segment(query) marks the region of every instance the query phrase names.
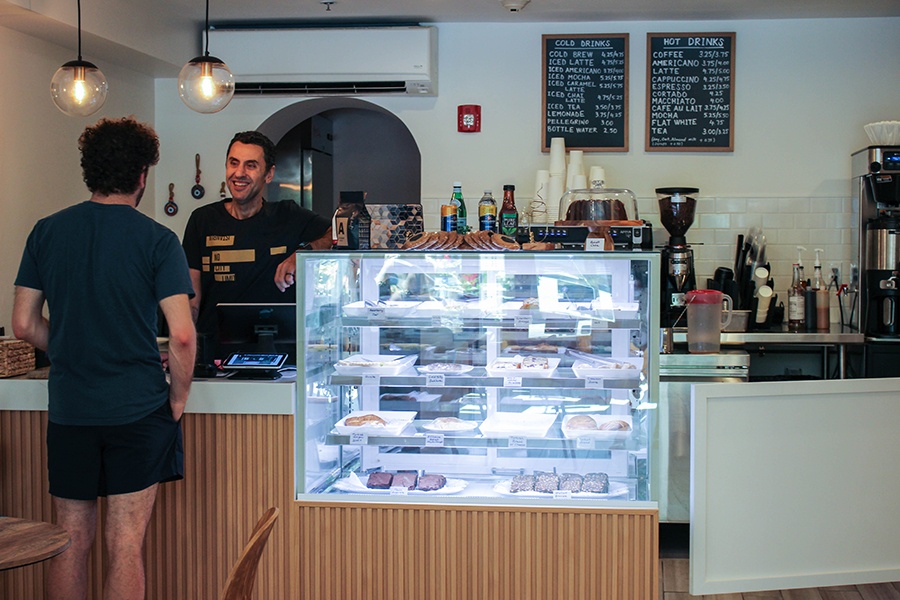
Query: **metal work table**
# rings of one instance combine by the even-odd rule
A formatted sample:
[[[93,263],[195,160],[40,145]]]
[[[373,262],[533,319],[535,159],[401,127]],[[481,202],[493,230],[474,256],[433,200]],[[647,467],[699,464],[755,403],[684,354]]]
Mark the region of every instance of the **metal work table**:
[[[796,332],[788,331],[787,326],[783,325],[781,329],[743,332],[721,332],[721,343],[723,347],[736,346],[751,346],[763,348],[767,345],[794,346],[821,346],[826,353],[829,346],[837,349],[838,357],[839,379],[846,379],[846,346],[851,345],[861,345],[865,343],[865,335],[856,331],[843,328],[838,324],[832,323],[829,332]],[[675,344],[687,344],[687,328],[674,328],[673,340]]]

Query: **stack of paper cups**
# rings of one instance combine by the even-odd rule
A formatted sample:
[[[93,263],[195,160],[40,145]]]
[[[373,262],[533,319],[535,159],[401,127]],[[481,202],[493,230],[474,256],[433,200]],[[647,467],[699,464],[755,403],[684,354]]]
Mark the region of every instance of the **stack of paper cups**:
[[[589,183],[591,188],[604,187],[606,183],[605,178],[605,170],[600,166],[593,166],[590,168]]]
[[[754,295],[758,295],[759,291],[763,285],[764,287],[768,281],[769,271],[764,267],[757,267],[754,272],[752,277],[755,287]]]
[[[565,213],[560,214],[560,201],[565,191],[565,174],[558,174],[550,173],[550,178],[547,186],[548,192],[547,196],[548,212],[551,217],[556,216],[556,220],[561,220],[565,219]]]
[[[551,138],[549,173],[552,174],[565,174],[566,170],[566,158],[565,139],[561,137]]]
[[[583,190],[588,188],[587,181],[587,177],[583,174],[579,174],[572,177],[572,190]]]
[[[769,306],[773,293],[772,288],[767,285],[761,285],[756,292],[758,303],[755,319],[755,323],[760,324],[765,323],[767,319]]]
[[[566,185],[567,189],[583,189],[587,186],[579,187],[574,183],[574,178],[577,176],[585,176],[583,160],[583,151],[579,150],[571,150],[569,153],[569,161],[567,171],[567,176]]]
[[[530,206],[531,220],[532,224],[544,224],[548,223],[549,215],[549,210],[547,201],[547,197],[549,190],[549,184],[550,174],[548,170],[537,170],[534,195]]]

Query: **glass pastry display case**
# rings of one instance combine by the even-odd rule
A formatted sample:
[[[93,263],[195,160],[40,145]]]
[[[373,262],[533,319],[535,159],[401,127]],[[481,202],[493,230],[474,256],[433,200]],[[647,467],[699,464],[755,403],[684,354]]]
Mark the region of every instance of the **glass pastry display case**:
[[[298,252],[298,378],[296,490],[299,499],[367,501],[388,495],[391,501],[516,504],[655,500],[658,369],[658,252],[343,252]]]

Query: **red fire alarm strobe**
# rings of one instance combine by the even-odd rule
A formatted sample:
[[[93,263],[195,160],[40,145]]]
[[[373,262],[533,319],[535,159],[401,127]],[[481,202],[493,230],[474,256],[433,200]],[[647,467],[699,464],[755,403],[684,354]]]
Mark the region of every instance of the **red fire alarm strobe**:
[[[481,132],[481,106],[473,104],[458,105],[458,132]]]

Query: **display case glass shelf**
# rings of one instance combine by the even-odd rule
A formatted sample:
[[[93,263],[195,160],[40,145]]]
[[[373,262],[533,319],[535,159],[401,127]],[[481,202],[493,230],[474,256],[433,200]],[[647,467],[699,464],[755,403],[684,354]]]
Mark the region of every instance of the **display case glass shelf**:
[[[298,341],[297,498],[359,501],[386,495],[397,501],[496,503],[647,501],[655,499],[656,405],[658,382],[658,252],[514,252],[504,253],[356,252],[298,253]]]

